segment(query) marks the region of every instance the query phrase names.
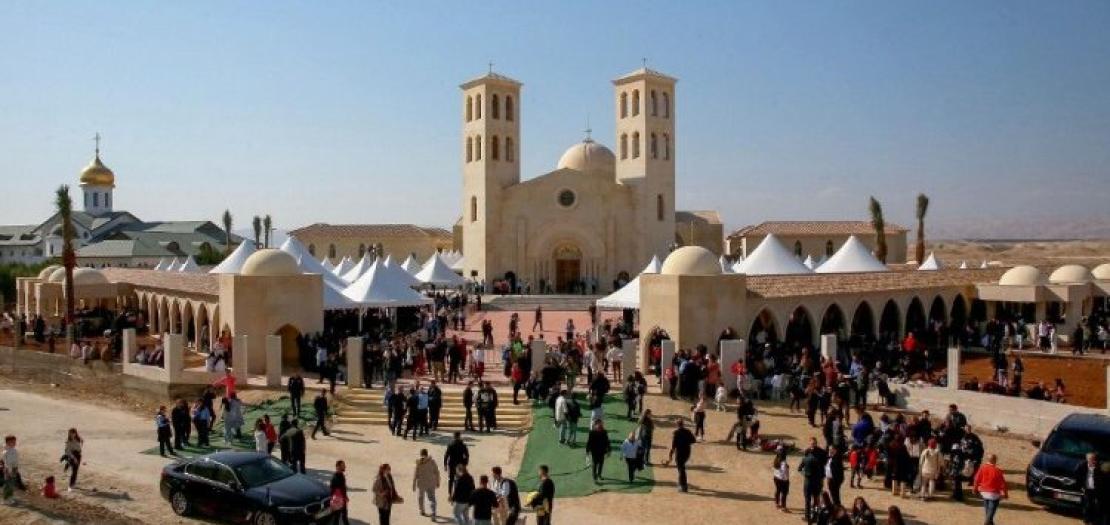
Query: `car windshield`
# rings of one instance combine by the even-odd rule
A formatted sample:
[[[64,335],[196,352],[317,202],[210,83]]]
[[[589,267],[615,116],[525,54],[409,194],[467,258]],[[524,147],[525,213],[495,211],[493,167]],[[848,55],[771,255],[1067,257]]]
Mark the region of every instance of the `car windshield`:
[[[1044,446],[1044,451],[1075,457],[1083,457],[1087,452],[1096,451],[1101,458],[1110,457],[1110,447],[1106,438],[1100,435],[1079,433],[1071,431],[1056,431],[1049,437]]]
[[[276,459],[268,457],[236,467],[236,472],[246,488],[261,486],[286,478],[295,474],[290,468]]]

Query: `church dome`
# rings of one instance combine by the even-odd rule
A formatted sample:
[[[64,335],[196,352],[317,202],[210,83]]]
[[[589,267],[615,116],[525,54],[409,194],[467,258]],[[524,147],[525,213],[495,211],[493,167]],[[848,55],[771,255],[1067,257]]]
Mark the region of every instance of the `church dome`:
[[[1053,284],[1081,284],[1089,282],[1093,278],[1091,273],[1085,266],[1074,264],[1070,264],[1059,267],[1049,277],[1049,282]]]
[[[1044,283],[1044,278],[1040,271],[1035,267],[1026,265],[1020,265],[1007,270],[1001,277],[999,281],[999,285],[1028,286],[1039,285]]]
[[[77,267],[73,269],[73,280],[75,285],[90,285],[107,284],[108,280],[100,271],[92,268]],[[60,266],[50,274],[47,280],[48,282],[64,284],[65,280],[65,268]]]
[[[38,279],[46,281],[50,278],[51,274],[57,270],[62,267],[59,265],[49,265],[40,271],[38,275]]]
[[[1104,263],[1095,267],[1091,272],[1094,279],[1099,280],[1110,280],[1110,263]]]
[[[114,186],[114,173],[106,166],[102,162],[97,154],[87,167],[85,167],[80,176],[80,182],[82,185],[103,186]]]
[[[278,276],[297,275],[301,273],[298,265],[293,256],[279,249],[261,249],[250,255],[243,264],[240,275],[251,276]]]
[[[661,273],[667,275],[696,275],[701,276],[718,275],[722,273],[718,257],[708,250],[699,246],[687,246],[676,249],[663,262]]]
[[[599,173],[607,175],[615,174],[616,157],[611,150],[587,137],[581,142],[570,147],[562,156],[557,165],[557,169],[571,169],[586,173]]]

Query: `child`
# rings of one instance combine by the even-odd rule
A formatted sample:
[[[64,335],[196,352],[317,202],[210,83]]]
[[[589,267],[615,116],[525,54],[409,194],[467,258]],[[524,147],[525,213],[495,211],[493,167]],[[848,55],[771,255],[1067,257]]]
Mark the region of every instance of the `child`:
[[[862,488],[862,483],[863,475],[867,461],[866,450],[853,443],[849,456],[849,462],[851,470],[850,483],[850,488]]]
[[[772,465],[773,469],[773,479],[775,487],[775,502],[776,508],[783,512],[787,511],[786,499],[789,491],[789,469],[786,450],[780,446],[776,451],[776,455]]]
[[[59,497],[56,489],[55,480],[55,476],[48,476],[45,480],[42,490],[43,497],[50,499],[54,499]]]
[[[727,393],[726,388],[722,385],[718,385],[715,396],[715,404],[717,411],[722,412],[726,411],[725,405],[727,398]]]

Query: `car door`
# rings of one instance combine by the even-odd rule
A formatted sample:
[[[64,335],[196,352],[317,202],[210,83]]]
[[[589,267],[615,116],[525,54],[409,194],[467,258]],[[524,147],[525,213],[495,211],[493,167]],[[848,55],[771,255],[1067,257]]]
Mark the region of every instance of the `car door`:
[[[221,511],[221,493],[218,489],[216,480],[217,472],[215,463],[205,460],[200,460],[186,466],[186,494],[194,508],[203,515],[218,516]]]
[[[224,465],[216,464],[214,474],[215,481],[221,496],[217,504],[220,516],[234,522],[245,521],[248,515],[253,508],[253,504],[246,497],[241,483],[230,468]]]

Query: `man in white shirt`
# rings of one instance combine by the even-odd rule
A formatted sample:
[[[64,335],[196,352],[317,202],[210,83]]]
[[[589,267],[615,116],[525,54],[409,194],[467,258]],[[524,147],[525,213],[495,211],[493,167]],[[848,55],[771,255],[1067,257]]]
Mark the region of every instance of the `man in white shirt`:
[[[555,406],[554,421],[556,426],[560,431],[560,443],[565,443],[567,430],[566,428],[566,417],[567,409],[566,390],[560,392],[555,402]]]

